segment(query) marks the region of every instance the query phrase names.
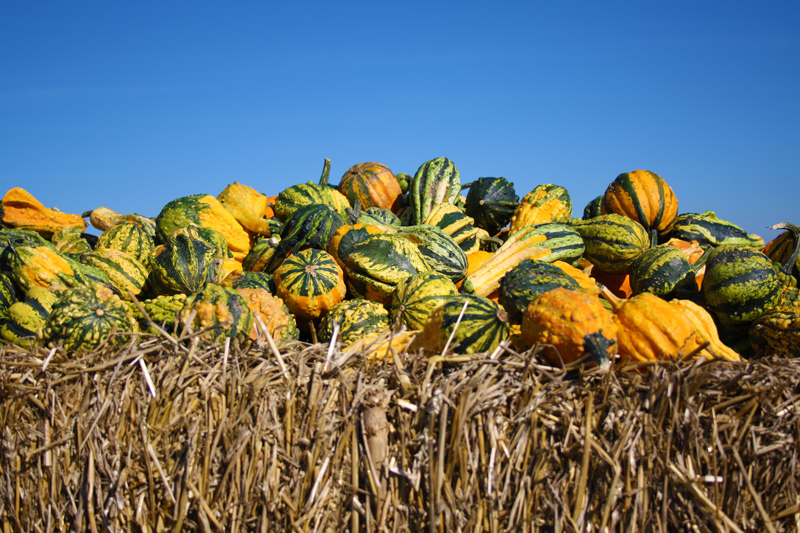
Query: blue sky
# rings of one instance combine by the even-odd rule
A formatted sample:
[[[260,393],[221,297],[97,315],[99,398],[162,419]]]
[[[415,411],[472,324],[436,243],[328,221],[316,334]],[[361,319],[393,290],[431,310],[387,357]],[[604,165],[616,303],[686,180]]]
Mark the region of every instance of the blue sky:
[[[332,183],[356,162],[377,161],[410,175],[428,159],[445,155],[457,164],[464,183],[483,176],[502,176],[513,182],[520,198],[540,183],[557,183],[570,191],[575,216],[620,173],[642,168],[658,173],[675,189],[681,213],[709,211],[769,240],[779,233],[765,227],[783,221],[799,223],[800,155],[800,3],[793,1],[745,2],[499,2],[361,2],[19,2],[0,0],[0,195],[13,186],[24,187],[45,204],[76,214],[99,206],[153,216],[171,199],[197,193],[217,194],[235,180],[271,195],[294,183],[318,179],[325,156],[332,160]]]

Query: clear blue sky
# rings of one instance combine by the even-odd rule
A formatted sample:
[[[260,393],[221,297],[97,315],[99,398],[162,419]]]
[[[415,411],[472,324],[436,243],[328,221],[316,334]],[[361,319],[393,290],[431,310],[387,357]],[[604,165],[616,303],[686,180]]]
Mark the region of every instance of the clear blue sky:
[[[445,155],[459,167],[463,183],[482,176],[502,176],[513,182],[520,198],[540,183],[557,183],[570,191],[576,215],[620,173],[642,168],[661,174],[677,193],[680,213],[710,210],[767,240],[779,234],[765,227],[781,221],[800,222],[800,4],[796,0],[759,2],[221,2],[0,1],[0,195],[13,186],[24,187],[45,204],[74,214],[100,206],[153,216],[171,199],[197,193],[217,194],[235,180],[272,195],[291,184],[318,179],[325,156],[332,160],[332,183],[356,162],[377,161],[411,175],[426,160]]]

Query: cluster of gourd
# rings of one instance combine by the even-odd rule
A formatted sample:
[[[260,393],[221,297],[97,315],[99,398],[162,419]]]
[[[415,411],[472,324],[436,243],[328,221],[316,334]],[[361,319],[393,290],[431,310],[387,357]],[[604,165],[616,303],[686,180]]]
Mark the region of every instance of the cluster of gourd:
[[[571,198],[563,186],[542,183],[519,200],[513,184],[501,177],[483,177],[463,185],[454,162],[438,157],[422,164],[414,175],[396,174],[380,163],[361,163],[349,169],[336,186],[328,183],[330,163],[326,158],[320,181],[292,185],[272,197],[240,183],[229,184],[219,195],[197,194],[169,201],[155,218],[119,213],[103,206],[76,216],[45,207],[22,188],[10,189],[0,203],[0,335],[5,341],[39,343],[77,353],[132,339],[130,335],[111,335],[151,330],[174,331],[183,324],[215,336],[357,342],[395,332],[381,349],[410,347],[438,354],[447,347],[464,354],[492,352],[506,338],[523,348],[539,344],[553,365],[584,359],[604,365],[615,359],[643,361],[702,356],[736,360],[748,352],[800,354],[800,298],[797,287],[800,230],[785,222],[775,228],[787,230],[769,244],[709,212],[679,214],[675,193],[658,174],[642,170],[621,174],[585,208],[582,218],[573,218]],[[85,217],[101,232],[98,237],[86,233]]]

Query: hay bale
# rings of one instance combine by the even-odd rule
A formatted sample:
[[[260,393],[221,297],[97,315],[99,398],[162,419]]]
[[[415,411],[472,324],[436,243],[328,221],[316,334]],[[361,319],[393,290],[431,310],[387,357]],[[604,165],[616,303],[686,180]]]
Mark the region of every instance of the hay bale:
[[[0,443],[0,518],[6,531],[101,530],[189,531],[426,531],[797,531],[800,520],[800,440],[800,361],[777,356],[749,362],[706,361],[614,367],[608,372],[574,367],[564,370],[545,366],[532,350],[521,355],[507,346],[476,357],[427,357],[417,353],[395,353],[380,361],[320,344],[257,342],[213,344],[200,334],[140,336],[120,351],[102,350],[76,361],[57,357],[43,349],[26,350],[12,345],[0,346]]]

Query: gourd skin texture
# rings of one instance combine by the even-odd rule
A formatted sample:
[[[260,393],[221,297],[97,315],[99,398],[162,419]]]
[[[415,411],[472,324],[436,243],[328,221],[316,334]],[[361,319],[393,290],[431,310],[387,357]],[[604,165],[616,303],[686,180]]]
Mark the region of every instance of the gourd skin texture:
[[[565,287],[558,287],[541,294],[533,300],[524,312],[521,327],[521,336],[531,346],[538,344],[552,345],[542,347],[542,353],[552,364],[560,366],[574,362],[586,355],[591,355],[597,364],[606,365],[616,352],[617,327],[612,313],[604,307],[597,297]]]
[[[615,274],[622,274],[627,272],[633,262],[642,252],[650,247],[650,237],[644,227],[634,220],[619,214],[613,213],[603,215],[584,221],[577,219],[571,220],[573,226],[583,240],[585,247],[583,257],[602,270]]]
[[[561,186],[553,184],[540,184],[524,197],[515,210],[510,221],[510,229],[512,233],[521,229],[526,226],[536,225],[546,223],[565,223],[572,217],[572,202],[567,190]]]
[[[109,277],[109,281],[117,288],[123,299],[130,299],[129,291],[135,297],[139,296],[144,290],[149,274],[148,270],[137,258],[126,252],[115,250],[102,249],[81,255],[81,262],[99,269]]]
[[[500,306],[487,298],[475,295],[461,294],[448,300],[431,312],[423,330],[413,343],[430,352],[442,352],[454,329],[451,347],[455,353],[468,354],[490,352],[509,336],[510,330],[507,314]],[[467,307],[459,323],[458,319],[466,302]]]
[[[159,246],[155,251],[148,282],[153,291],[158,294],[192,294],[201,290],[206,283],[219,283],[222,279],[222,264],[218,257],[218,250],[204,241],[197,239],[193,239],[184,234],[179,234],[174,237],[169,237],[166,244]]]
[[[714,211],[706,211],[702,213],[689,213],[678,215],[672,227],[664,237],[675,238],[689,242],[695,239],[701,247],[712,246],[716,247],[725,244],[735,244],[748,246],[761,250],[764,245],[763,238],[755,234],[748,234],[740,227],[730,222],[718,218]]]
[[[800,357],[800,307],[794,306],[779,306],[768,310],[753,322],[749,329],[749,340],[752,347],[757,354],[761,356],[775,354],[793,357]]]
[[[274,273],[274,278],[277,294],[286,304],[292,313],[299,317],[309,320],[318,318],[329,312],[333,307],[344,299],[346,288],[342,270],[331,256],[325,251],[310,248],[289,256]]]
[[[519,199],[512,184],[502,177],[482,177],[470,184],[464,207],[466,214],[473,218],[475,225],[486,230],[490,235],[494,235],[509,223],[519,203]]]
[[[640,223],[648,233],[652,230],[662,233],[666,232],[672,227],[678,212],[678,202],[673,190],[658,174],[644,170],[637,170],[632,172],[620,174],[608,187],[601,203],[601,210],[602,214],[615,213],[623,215]]]
[[[248,186],[235,182],[226,187],[216,198],[220,203],[247,232],[268,235],[272,234],[272,228],[266,220],[268,197]]]
[[[531,303],[540,295],[559,287],[582,291],[580,284],[558,267],[533,259],[526,259],[511,269],[500,279],[499,302],[507,312],[512,323],[521,323],[526,310]]]
[[[389,313],[393,322],[405,324],[410,330],[419,330],[423,329],[430,313],[445,300],[458,294],[456,286],[448,277],[434,271],[430,271],[411,276],[399,281],[392,295]]]
[[[132,255],[146,267],[149,267],[154,255],[155,249],[155,245],[151,236],[140,226],[131,222],[124,222],[108,229],[99,236],[95,248],[97,250],[116,250],[128,253]]]
[[[260,329],[264,325],[274,339],[298,339],[300,333],[294,317],[282,299],[273,296],[268,290],[261,288],[239,288],[235,290],[246,300],[248,307],[253,315],[253,326],[250,331],[249,335],[251,339],[258,339],[256,323]],[[261,323],[256,320],[257,315],[261,319]]]
[[[247,300],[235,290],[213,283],[208,283],[199,292],[189,295],[186,299],[181,314],[182,320],[186,321],[193,312],[195,316],[192,325],[196,330],[221,325],[221,327],[210,331],[214,338],[248,336],[253,325],[253,316],[248,306]]]
[[[321,341],[328,341],[333,337],[334,321],[340,325],[338,340],[344,344],[350,344],[362,338],[380,333],[389,327],[389,314],[384,306],[376,302],[357,298],[350,300],[345,300],[333,307],[330,312],[323,317],[320,326],[319,336]]]
[[[355,205],[357,200],[365,208],[376,207],[390,210],[395,213],[399,211],[402,206],[402,191],[399,183],[390,169],[385,165],[375,162],[367,162],[355,165],[348,170],[342,177],[338,186],[339,190],[348,200],[351,205]]]
[[[435,206],[442,203],[454,203],[459,198],[461,187],[460,174],[454,163],[447,158],[439,157],[428,161],[419,167],[416,173],[409,193],[412,212],[412,225],[421,224]]]

